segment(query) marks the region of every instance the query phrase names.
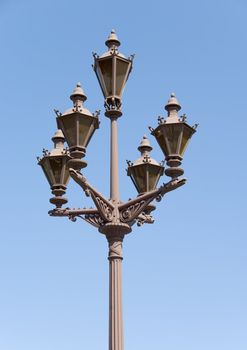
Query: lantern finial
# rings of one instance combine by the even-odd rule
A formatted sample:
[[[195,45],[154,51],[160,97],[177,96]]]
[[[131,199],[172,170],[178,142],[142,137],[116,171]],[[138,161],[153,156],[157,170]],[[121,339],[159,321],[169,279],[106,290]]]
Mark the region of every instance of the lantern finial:
[[[87,100],[87,97],[84,92],[82,88],[81,89],[81,84],[82,83],[78,82],[75,89],[73,91],[70,97],[71,100],[73,101],[74,105],[79,101],[82,101],[83,102]]]
[[[142,154],[151,152],[153,148],[151,147],[150,142],[147,137],[148,136],[144,135],[139,147],[138,148],[138,149],[141,153]]]
[[[112,46],[116,46],[117,47],[121,45],[121,44],[118,38],[114,29],[112,29],[110,34],[108,38],[105,43],[108,48],[110,49]]]
[[[54,143],[55,148],[57,148],[56,145],[57,147],[59,143],[59,145],[62,144],[62,146],[63,146],[64,141],[65,143],[65,138],[61,129],[57,129],[57,130],[52,138],[52,140]],[[60,147],[58,148],[64,148],[62,147]]]
[[[178,101],[174,92],[172,93],[171,94],[167,104],[166,103],[165,108],[168,112],[168,117],[166,121],[167,122],[169,123],[170,122],[174,123],[179,121],[178,111],[182,108],[181,107]]]

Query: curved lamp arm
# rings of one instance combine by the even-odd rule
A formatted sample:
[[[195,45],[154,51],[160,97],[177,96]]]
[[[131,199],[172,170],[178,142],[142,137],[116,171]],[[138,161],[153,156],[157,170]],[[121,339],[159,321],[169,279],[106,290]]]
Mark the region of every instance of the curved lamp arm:
[[[185,184],[186,179],[173,179],[165,184],[164,184],[159,188],[139,196],[134,199],[130,200],[127,202],[118,206],[118,208],[120,215],[121,221],[126,223],[131,222],[137,218],[142,212],[144,212],[148,205],[155,199],[159,202],[165,194]]]
[[[103,220],[107,222],[111,222],[113,219],[113,213],[115,208],[113,204],[108,200],[100,193],[89,184],[86,179],[80,172],[70,168],[69,171],[71,176],[75,182],[79,184],[79,185],[84,191],[86,195],[86,196],[90,196],[94,202],[96,207],[97,208],[99,213]]]

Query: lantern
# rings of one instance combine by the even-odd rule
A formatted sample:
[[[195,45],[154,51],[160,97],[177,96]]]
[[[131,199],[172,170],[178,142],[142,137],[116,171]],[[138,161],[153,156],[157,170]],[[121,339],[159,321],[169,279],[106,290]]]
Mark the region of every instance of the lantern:
[[[67,163],[70,158],[67,151],[64,149],[64,145],[65,139],[63,134],[61,130],[57,130],[55,134],[52,139],[54,143],[54,149],[50,151],[45,150],[43,151],[44,155],[42,159],[38,158],[39,162],[38,163],[42,168],[50,186],[53,194],[56,196],[52,198],[51,197],[50,202],[60,208],[63,204],[67,203],[67,199],[62,196],[66,193],[67,184],[69,180],[69,172],[67,167]]]
[[[157,128],[151,132],[155,137],[165,156],[165,158],[169,167],[165,170],[165,174],[173,178],[176,178],[184,173],[183,169],[179,168],[186,148],[190,139],[196,130],[196,126],[192,127],[186,123],[186,117],[184,114],[180,119],[178,116],[178,111],[182,108],[176,99],[175,94],[171,94],[171,96],[165,108],[168,112],[168,115],[167,119],[159,118],[159,124]]]
[[[106,104],[113,108],[120,108],[121,103],[121,99],[124,88],[132,67],[132,63],[133,55],[130,59],[126,59],[118,50],[120,43],[114,30],[112,30],[110,35],[105,43],[108,48],[108,51],[99,57],[94,53],[94,65],[93,67],[100,85],[101,89],[106,101]]]
[[[127,175],[131,177],[131,179],[135,186],[139,194],[142,194],[146,192],[151,191],[155,189],[160,178],[164,174],[164,169],[163,164],[158,164],[155,160],[150,157],[150,153],[152,149],[149,141],[146,136],[144,136],[138,149],[141,153],[141,157],[133,163],[128,161]]]
[[[73,102],[73,108],[71,108],[64,113],[57,116],[57,121],[58,127],[63,131],[64,135],[69,147],[70,155],[73,158],[69,161],[68,166],[77,169],[77,170],[87,166],[87,163],[83,160],[80,159],[85,156],[87,146],[94,132],[99,126],[98,114],[94,115],[82,105],[87,98],[81,87],[80,83],[78,83],[70,98]]]

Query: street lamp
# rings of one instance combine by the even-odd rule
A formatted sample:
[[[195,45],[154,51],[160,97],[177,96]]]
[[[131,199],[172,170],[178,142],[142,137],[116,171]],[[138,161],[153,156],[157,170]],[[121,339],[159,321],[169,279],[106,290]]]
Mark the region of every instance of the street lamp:
[[[115,32],[113,30],[106,42],[108,51],[101,56],[94,54],[94,62],[93,67],[105,99],[105,116],[110,119],[110,200],[97,191],[87,180],[79,170],[88,165],[83,159],[85,155],[88,144],[95,131],[99,126],[98,113],[93,114],[84,107],[86,96],[79,83],[70,97],[74,106],[63,114],[56,110],[58,130],[53,138],[55,148],[50,152],[45,149],[43,157],[39,162],[49,182],[52,192],[55,196],[49,201],[57,207],[49,212],[50,216],[67,217],[74,222],[79,217],[97,228],[100,233],[104,234],[108,242],[109,248],[108,258],[109,262],[109,350],[123,350],[122,295],[121,283],[122,279],[121,265],[122,261],[122,243],[125,235],[130,233],[135,224],[140,226],[146,223],[154,223],[151,212],[157,208],[151,203],[155,200],[160,201],[165,194],[185,184],[185,179],[179,177],[184,173],[180,167],[183,155],[188,142],[197,127],[190,127],[186,122],[186,116],[179,117],[178,112],[181,108],[174,94],[172,94],[165,108],[169,112],[166,120],[160,117],[158,126],[154,129],[150,127],[151,133],[156,139],[164,154],[168,166],[165,170],[165,174],[171,177],[171,180],[157,188],[160,177],[164,174],[164,162],[159,163],[149,156],[152,148],[148,139],[144,136],[138,149],[142,155],[135,162],[127,161],[128,165],[127,173],[136,187],[138,194],[136,198],[123,202],[120,198],[119,189],[117,123],[117,119],[122,116],[121,107],[121,97],[132,67],[133,55],[127,59],[118,50],[120,43]],[[68,201],[63,197],[70,176],[94,202],[96,208],[84,209],[61,208]],[[64,149],[64,143],[65,139],[70,148]]]

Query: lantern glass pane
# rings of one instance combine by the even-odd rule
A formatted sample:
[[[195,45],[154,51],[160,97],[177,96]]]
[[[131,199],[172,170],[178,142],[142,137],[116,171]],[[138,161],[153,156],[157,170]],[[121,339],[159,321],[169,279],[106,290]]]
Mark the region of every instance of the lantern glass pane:
[[[182,125],[179,123],[175,123],[173,124],[167,124],[164,126],[165,130],[165,135],[168,151],[169,149],[170,154],[178,154],[179,152],[178,147],[179,139],[182,129]]]
[[[184,153],[188,144],[189,140],[191,137],[193,133],[193,129],[192,131],[191,128],[186,125],[184,125],[182,139],[180,150],[180,153],[182,157]]]
[[[91,132],[90,131],[91,135],[89,135],[90,128],[93,122],[91,117],[84,116],[80,116],[79,121],[79,145],[82,147],[86,147],[91,137],[94,130],[93,128]]]
[[[67,166],[67,160],[64,156],[63,163],[63,168],[62,170],[64,175],[62,179],[60,180],[62,180],[62,184],[66,186],[68,183],[70,176],[69,172],[69,168]]]
[[[128,77],[127,75],[129,66],[130,63],[119,59],[118,59],[116,61],[116,95],[121,96],[125,83]]]
[[[65,137],[69,147],[75,146],[77,143],[77,126],[76,128],[77,116],[75,115],[66,115],[68,116],[63,116],[58,118],[58,124],[62,131]]]
[[[47,156],[44,160],[43,158],[41,165],[45,175],[47,179],[50,186],[52,186],[55,182],[53,174],[51,170],[49,159]]]
[[[147,191],[146,171],[146,167],[144,166],[134,166],[131,170],[132,173],[131,176],[137,188],[139,193],[142,193]]]
[[[106,91],[104,91],[106,97],[110,95],[112,95],[112,75],[113,77],[112,68],[112,58],[110,57],[109,59],[105,59],[101,61],[98,62],[98,66],[97,73],[102,85],[102,79],[104,83],[104,86],[102,86],[102,90],[104,90],[106,89]]]
[[[166,157],[169,153],[169,151],[167,147],[163,133],[161,129],[158,129],[155,133],[155,135],[156,139],[164,154]]]
[[[150,191],[155,189],[161,175],[161,167],[153,165],[154,166],[150,165],[149,164],[148,181],[148,190]]]
[[[62,170],[63,160],[60,156],[60,158],[54,157],[49,158],[51,170],[52,171],[55,183],[61,183],[62,180],[61,177]]]

